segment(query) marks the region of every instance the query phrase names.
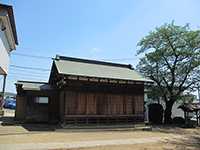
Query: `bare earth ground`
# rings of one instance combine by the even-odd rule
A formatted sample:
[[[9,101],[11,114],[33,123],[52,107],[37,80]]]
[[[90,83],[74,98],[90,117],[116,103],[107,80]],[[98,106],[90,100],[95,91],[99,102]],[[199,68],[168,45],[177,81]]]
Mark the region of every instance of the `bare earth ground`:
[[[4,124],[4,120],[0,119],[2,120],[2,125],[0,125],[0,150],[23,150],[27,149],[32,150],[38,149],[45,150],[170,150],[174,149],[183,150],[200,150],[200,128],[191,129],[187,129],[171,127],[154,127],[152,131],[135,131],[131,129],[123,130],[106,131],[102,130],[94,131],[96,130],[84,129],[75,131],[69,130],[57,130],[53,131],[52,128],[47,127],[42,125],[33,125],[35,126],[27,125],[14,125]],[[6,115],[11,116],[10,114],[13,113],[8,111]],[[8,120],[13,118],[7,117]]]

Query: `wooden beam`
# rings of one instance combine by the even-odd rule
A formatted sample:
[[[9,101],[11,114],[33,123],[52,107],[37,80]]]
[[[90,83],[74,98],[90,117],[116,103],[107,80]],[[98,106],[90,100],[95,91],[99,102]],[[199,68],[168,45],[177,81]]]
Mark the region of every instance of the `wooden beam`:
[[[126,81],[122,80],[119,80],[118,83],[121,84],[126,84]]]
[[[78,80],[78,77],[76,76],[68,76],[68,79],[71,80]]]
[[[137,114],[123,115],[71,115],[65,114],[65,117],[73,118],[74,117],[81,117],[79,118],[84,117],[82,118],[87,117],[112,117],[110,118],[115,117],[142,117],[145,115],[143,114]]]
[[[108,83],[117,83],[117,80],[112,79],[108,81],[110,82]]]
[[[129,81],[126,83],[131,84],[135,84],[135,82],[133,81]]]
[[[80,76],[79,75],[78,80],[83,81],[88,81],[90,79],[86,77],[82,77]]]
[[[107,83],[108,83],[108,79],[100,79],[100,82]]]
[[[94,82],[99,82],[99,79],[97,78],[89,78],[89,81]]]

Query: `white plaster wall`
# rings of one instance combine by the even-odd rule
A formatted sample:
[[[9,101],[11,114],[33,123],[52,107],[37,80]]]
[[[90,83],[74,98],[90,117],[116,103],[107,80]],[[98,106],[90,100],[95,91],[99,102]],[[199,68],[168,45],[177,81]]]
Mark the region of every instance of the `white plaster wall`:
[[[9,52],[8,54],[9,49],[9,45],[6,37],[4,31],[1,31],[0,29],[0,74],[3,74],[2,69],[6,74],[8,73],[9,59]]]
[[[176,104],[175,102],[172,108],[172,118],[176,117],[180,117],[184,118],[184,112],[182,111],[183,110],[178,108],[181,104],[177,102]]]

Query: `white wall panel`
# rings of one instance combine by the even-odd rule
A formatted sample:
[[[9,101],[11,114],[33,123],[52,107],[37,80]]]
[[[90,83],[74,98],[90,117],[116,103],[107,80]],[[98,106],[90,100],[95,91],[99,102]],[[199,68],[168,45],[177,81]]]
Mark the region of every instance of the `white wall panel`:
[[[8,52],[9,48],[8,42],[6,37],[4,31],[1,31],[0,29],[0,74],[7,74],[8,72],[9,60],[9,56]]]

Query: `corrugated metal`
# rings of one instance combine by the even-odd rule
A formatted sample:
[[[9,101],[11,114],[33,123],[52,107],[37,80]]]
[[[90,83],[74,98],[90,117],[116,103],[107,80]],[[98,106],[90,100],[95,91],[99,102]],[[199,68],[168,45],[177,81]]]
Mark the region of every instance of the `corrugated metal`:
[[[80,76],[93,77],[102,78],[115,79],[124,80],[143,81],[148,82],[152,82],[152,80],[144,78],[144,77],[134,70],[127,67],[123,67],[112,65],[90,63],[77,61],[65,60],[54,60],[56,66],[59,74],[71,75]]]

